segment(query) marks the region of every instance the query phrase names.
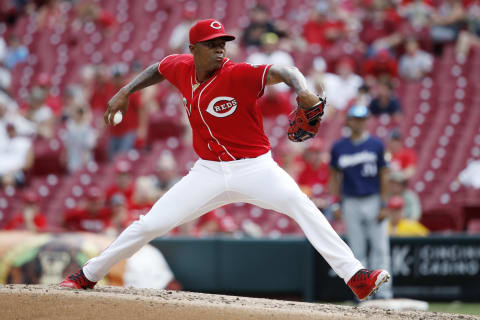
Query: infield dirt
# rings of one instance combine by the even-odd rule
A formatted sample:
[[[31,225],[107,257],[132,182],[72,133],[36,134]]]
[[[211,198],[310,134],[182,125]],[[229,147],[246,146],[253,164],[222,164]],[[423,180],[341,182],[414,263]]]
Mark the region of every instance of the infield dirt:
[[[231,296],[174,291],[123,288],[119,287],[99,287],[94,290],[84,291],[60,289],[56,286],[0,285],[0,319],[5,320],[42,319],[49,320],[97,319],[108,320],[130,320],[135,319],[148,320],[152,319],[171,320],[228,320],[253,319],[257,320],[272,319],[308,319],[331,320],[360,319],[377,320],[384,319],[395,320],[399,319],[432,320],[480,320],[477,316],[440,313],[418,312],[397,312],[389,310],[296,302]]]

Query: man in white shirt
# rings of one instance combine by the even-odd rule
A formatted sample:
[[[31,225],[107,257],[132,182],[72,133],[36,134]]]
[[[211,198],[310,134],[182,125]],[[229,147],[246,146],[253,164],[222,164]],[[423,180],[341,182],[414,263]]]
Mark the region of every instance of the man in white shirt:
[[[32,143],[29,138],[18,136],[15,129],[14,125],[10,123],[6,124],[7,139],[0,144],[0,168],[0,182],[4,185],[14,185],[23,184],[25,180],[24,173],[23,171],[30,168],[33,163],[33,152]]]
[[[433,64],[433,57],[428,53],[424,51],[419,49],[418,42],[412,38],[407,40],[406,45],[406,53],[401,57],[399,65],[399,72],[401,76],[407,79],[414,80],[418,80],[431,71]]]

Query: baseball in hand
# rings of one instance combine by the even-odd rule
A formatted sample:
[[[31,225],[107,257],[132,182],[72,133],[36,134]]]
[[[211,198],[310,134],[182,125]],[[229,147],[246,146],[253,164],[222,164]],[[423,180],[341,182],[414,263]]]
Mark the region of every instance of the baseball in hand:
[[[123,114],[119,111],[117,111],[114,116],[113,120],[114,124],[115,125],[119,124],[121,122],[123,118]]]

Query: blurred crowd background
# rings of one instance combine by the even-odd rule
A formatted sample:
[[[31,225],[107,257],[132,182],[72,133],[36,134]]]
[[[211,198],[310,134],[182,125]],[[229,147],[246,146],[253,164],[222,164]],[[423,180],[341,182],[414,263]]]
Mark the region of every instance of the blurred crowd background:
[[[480,4],[472,0],[296,0],[183,1],[165,0],[62,0],[3,0],[0,5],[0,229],[37,231],[85,231],[115,235],[149,209],[153,203],[189,170],[196,159],[191,146],[191,135],[180,94],[170,85],[163,83],[132,95],[128,112],[122,124],[106,128],[102,119],[106,104],[115,92],[145,67],[169,54],[188,52],[188,30],[197,19],[217,18],[238,40],[228,43],[226,55],[236,62],[265,63],[296,65],[307,77],[309,86],[315,93],[325,88],[329,104],[319,135],[307,143],[294,144],[287,140],[288,115],[296,106],[294,93],[285,85],[270,86],[259,102],[264,118],[264,126],[272,144],[274,157],[324,212],[338,233],[344,233],[344,224],[331,207],[335,202],[328,188],[330,152],[333,143],[349,131],[345,126],[346,112],[353,105],[366,105],[370,111],[368,131],[384,141],[389,168],[390,220],[392,235],[423,236],[433,232],[480,233]],[[206,236],[219,233],[255,237],[278,237],[285,234],[301,234],[300,228],[288,217],[243,203],[220,208],[191,223],[176,228],[170,235]]]

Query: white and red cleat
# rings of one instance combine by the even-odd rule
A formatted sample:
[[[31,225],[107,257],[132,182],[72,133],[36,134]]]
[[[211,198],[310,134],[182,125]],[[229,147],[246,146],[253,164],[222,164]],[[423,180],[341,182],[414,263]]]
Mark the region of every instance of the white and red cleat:
[[[60,287],[64,287],[74,289],[93,289],[97,282],[93,282],[87,279],[85,275],[84,274],[82,269],[79,269],[77,272],[72,274],[63,280],[59,285]]]
[[[349,280],[347,284],[355,294],[359,300],[363,300],[367,299],[370,295],[374,294],[382,284],[386,283],[390,278],[390,274],[385,270],[378,269],[376,270],[361,269]]]

